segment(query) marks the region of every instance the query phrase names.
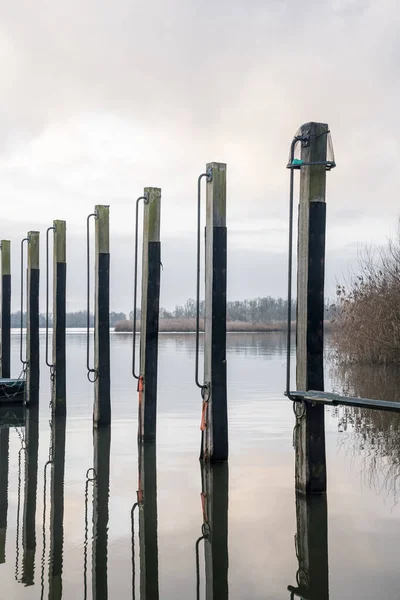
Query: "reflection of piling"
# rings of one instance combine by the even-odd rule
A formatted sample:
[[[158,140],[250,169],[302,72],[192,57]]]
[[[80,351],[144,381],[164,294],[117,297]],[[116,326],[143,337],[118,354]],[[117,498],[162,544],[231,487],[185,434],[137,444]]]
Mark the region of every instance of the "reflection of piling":
[[[92,557],[92,594],[93,600],[107,600],[108,596],[108,579],[107,575],[108,559],[108,531],[109,509],[109,489],[110,467],[110,428],[99,428],[94,430],[94,470],[96,474],[93,491],[93,534]]]
[[[38,404],[39,393],[39,278],[40,274],[39,265],[39,232],[32,231],[28,233],[28,266],[27,289],[27,314],[26,318],[27,338],[26,352],[27,368],[26,399],[27,405],[34,406]]]
[[[158,561],[158,529],[157,506],[157,484],[156,461],[156,444],[139,444],[139,488],[138,492],[139,510],[140,564],[140,596],[142,600],[158,600],[159,596]]]
[[[228,600],[229,595],[228,578],[228,498],[229,476],[227,463],[212,465],[202,463],[202,493],[204,512],[203,516],[204,522],[203,529],[205,549],[206,595],[206,600]]]
[[[66,415],[66,225],[65,221],[56,220],[54,223],[54,249],[53,272],[53,364],[55,368],[54,375],[53,410],[56,417],[61,417]]]
[[[207,165],[207,172],[211,175],[207,178],[206,247],[205,270],[205,335],[204,358],[204,378],[206,387],[204,399],[206,400],[204,413],[205,423],[202,439],[202,448],[201,457],[212,462],[226,461],[228,457],[228,435],[226,361],[226,302],[227,256],[226,201],[226,165],[221,163],[212,163]]]
[[[98,206],[96,208],[95,231],[95,348],[94,354],[95,360],[95,370],[97,374],[95,385],[94,426],[100,426],[109,425],[111,420],[110,391],[110,323],[109,319],[110,269],[109,236],[109,206]]]
[[[38,410],[36,406],[35,408],[26,409],[25,431],[26,443],[26,448],[24,496],[23,529],[23,569],[22,582],[26,585],[34,585],[34,580],[36,541],[36,512],[37,490],[39,429],[38,418]]]
[[[61,600],[62,596],[63,545],[64,533],[64,482],[65,460],[65,432],[66,422],[64,417],[59,419],[54,419],[52,425],[52,455],[51,478],[51,498],[50,521],[50,554],[51,558],[50,562],[49,581],[49,599],[54,600]]]
[[[325,494],[307,496],[296,494],[296,501],[297,533],[296,538],[296,552],[299,566],[296,577],[298,587],[288,586],[289,591],[295,596],[312,600],[329,600],[328,561],[328,540],[327,517],[327,500]]]
[[[11,360],[10,336],[11,328],[11,272],[10,249],[10,241],[6,240],[1,240],[1,272],[2,276],[1,283],[1,378],[10,378],[11,366],[10,364]]]
[[[139,407],[139,426],[138,437],[140,441],[156,441],[157,386],[159,309],[161,251],[160,246],[160,221],[161,189],[148,187],[143,191],[146,199],[144,206],[143,229],[142,278],[140,357],[140,374],[143,379],[143,395]]]
[[[309,142],[301,147],[301,158],[304,163],[321,163],[313,166],[302,166],[300,174],[300,190],[298,242],[296,361],[297,367],[297,390],[313,390],[322,391],[324,387],[323,366],[324,277],[326,210],[325,196],[326,188],[326,170],[328,125],[319,123],[309,123],[302,126],[301,134],[308,137]],[[315,406],[305,403],[301,411],[296,430],[296,490],[306,493],[326,491],[326,469],[324,419],[324,405]]]
[[[5,554],[8,507],[8,488],[9,466],[9,430],[6,426],[0,429],[0,564],[5,562],[6,557]]]

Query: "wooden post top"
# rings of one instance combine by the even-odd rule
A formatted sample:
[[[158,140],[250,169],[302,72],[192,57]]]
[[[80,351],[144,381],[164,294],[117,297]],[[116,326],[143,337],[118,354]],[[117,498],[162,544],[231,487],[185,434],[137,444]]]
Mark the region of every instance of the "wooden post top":
[[[8,240],[1,240],[0,245],[1,243],[1,271],[2,275],[11,275],[11,271],[10,250],[10,241]]]
[[[109,205],[96,205],[95,208],[96,215],[95,224],[96,252],[96,253],[101,254],[108,254],[110,250],[109,243]]]
[[[54,258],[55,262],[60,263],[66,263],[66,222],[62,220],[53,220],[54,232]]]
[[[322,123],[310,122],[301,126],[301,134],[310,138],[307,146],[302,144],[301,153],[301,158],[305,163],[322,162],[327,161],[327,139],[329,130],[328,124]],[[324,164],[318,165],[304,166],[301,171],[301,178],[308,187],[307,193],[301,194],[301,201],[310,202],[325,202],[326,178],[326,168]],[[305,186],[301,185],[302,189]]]
[[[207,173],[210,172],[211,177],[207,179],[207,192],[206,221],[207,225],[214,227],[226,227],[226,177],[227,165],[224,163],[211,162],[206,165]]]
[[[39,269],[39,252],[40,232],[36,231],[30,231],[27,236],[29,241],[28,244],[28,269]]]
[[[160,229],[161,195],[161,189],[154,187],[146,187],[144,190],[144,194],[147,198],[147,199],[144,205],[144,227],[143,238],[149,242],[160,242]]]

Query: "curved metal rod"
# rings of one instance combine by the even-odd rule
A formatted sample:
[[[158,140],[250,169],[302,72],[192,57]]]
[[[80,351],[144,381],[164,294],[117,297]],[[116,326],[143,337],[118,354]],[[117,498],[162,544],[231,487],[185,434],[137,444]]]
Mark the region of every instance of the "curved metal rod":
[[[21,299],[20,306],[20,360],[23,366],[24,370],[25,370],[27,364],[27,360],[24,360],[22,355],[23,353],[23,302],[24,280],[24,269],[23,250],[23,246],[25,242],[29,244],[30,238],[28,237],[22,239],[21,244],[21,280],[20,301]]]
[[[287,351],[286,374],[286,395],[290,398],[290,377],[291,355],[291,325],[292,303],[292,276],[293,254],[293,225],[294,183],[294,169],[292,168],[290,172],[289,212],[289,232],[288,255],[288,281],[287,304]],[[292,163],[294,159],[294,154],[296,145],[302,138],[302,136],[295,136],[291,142],[290,157],[290,163]]]
[[[137,198],[136,202],[135,225],[135,244],[134,267],[134,298],[133,317],[132,315],[133,323],[133,341],[132,364],[132,374],[135,379],[139,379],[139,374],[136,374],[135,368],[136,356],[136,324],[137,302],[137,281],[138,259],[138,223],[139,203],[142,199],[146,205],[148,202],[148,195],[144,195]]]
[[[200,317],[200,263],[201,241],[200,242],[201,233],[201,180],[206,177],[208,182],[211,176],[210,170],[205,173],[203,173],[198,177],[197,196],[197,261],[196,284],[196,330],[195,353],[195,382],[198,387],[203,390],[205,388],[204,383],[199,383],[199,339]]]
[[[98,379],[98,374],[97,369],[90,367],[90,351],[89,344],[90,322],[90,218],[97,218],[97,211],[88,215],[87,220],[87,350],[86,354],[87,370],[87,376],[90,382],[94,383]],[[93,372],[93,379],[90,377]]]
[[[51,225],[46,231],[46,351],[45,355],[46,359],[46,365],[51,369],[53,369],[55,365],[49,362],[48,352],[49,348],[49,339],[48,341],[49,333],[49,233],[51,230],[55,232],[55,227]]]

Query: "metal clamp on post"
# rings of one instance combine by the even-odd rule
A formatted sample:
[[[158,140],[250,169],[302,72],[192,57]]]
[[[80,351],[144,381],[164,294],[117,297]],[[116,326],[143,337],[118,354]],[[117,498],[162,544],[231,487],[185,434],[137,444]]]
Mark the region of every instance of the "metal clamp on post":
[[[93,218],[97,219],[97,211],[88,215],[87,220],[87,378],[91,383],[95,383],[98,377],[98,371],[90,366],[90,346],[89,342],[90,328],[90,220],[93,216]]]
[[[20,292],[20,360],[22,364],[23,369],[23,373],[26,373],[27,368],[27,364],[26,355],[24,361],[23,354],[23,319],[24,311],[23,313],[24,293],[24,257],[23,253],[24,247],[24,243],[29,243],[30,239],[29,236],[22,239],[21,244],[21,269]]]
[[[138,391],[142,391],[141,387],[141,383],[140,368],[139,369],[139,374],[137,374],[135,369],[136,355],[136,325],[137,303],[137,282],[138,260],[138,231],[139,209],[139,202],[143,199],[144,204],[148,204],[149,200],[148,196],[146,193],[145,195],[138,197],[136,201],[135,224],[135,244],[134,267],[134,302],[132,319],[133,321],[133,341],[132,364],[132,374],[134,378],[138,380]]]
[[[52,380],[54,376],[55,365],[49,361],[49,232],[51,231],[55,232],[56,229],[53,225],[46,230],[46,351],[45,356],[46,364],[50,369],[50,376]]]

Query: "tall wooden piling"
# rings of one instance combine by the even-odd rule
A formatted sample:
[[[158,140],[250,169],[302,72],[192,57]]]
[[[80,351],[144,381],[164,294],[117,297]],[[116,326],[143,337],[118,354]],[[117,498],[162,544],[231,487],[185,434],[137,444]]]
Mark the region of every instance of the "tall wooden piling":
[[[161,189],[149,187],[143,191],[146,198],[144,206],[143,242],[142,261],[142,285],[141,318],[140,374],[143,384],[143,392],[139,404],[139,423],[138,440],[144,442],[156,440],[157,388],[158,358],[159,303],[161,254],[160,231]]]
[[[149,443],[145,444],[139,444],[139,488],[138,492],[139,504],[139,524],[140,532],[139,536],[140,550],[140,597],[152,600],[158,600],[159,596],[158,551],[157,483],[156,458],[156,447],[155,443]]]
[[[65,221],[55,220],[53,224],[54,228],[53,289],[53,354],[54,376],[53,399],[53,409],[55,417],[62,417],[66,415],[66,225]]]
[[[94,342],[95,346],[94,357],[96,374],[95,387],[94,420],[94,426],[108,426],[111,421],[110,388],[110,322],[109,318],[110,306],[110,261],[109,238],[109,206],[98,205],[94,208],[96,213],[95,226],[95,335]]]
[[[38,404],[39,394],[39,377],[40,373],[39,364],[39,281],[40,277],[39,258],[39,232],[35,231],[28,232],[28,257],[27,298],[27,312],[26,319],[27,337],[26,352],[27,368],[26,401],[27,405],[32,406]]]
[[[313,390],[320,391],[324,390],[323,359],[324,292],[325,249],[326,209],[326,168],[324,163],[310,166],[302,166],[300,174],[300,188],[298,244],[296,358],[297,370],[297,389],[304,391]],[[324,406],[315,406],[305,403],[298,412],[296,432],[296,490],[305,493],[317,493],[326,491],[326,474]],[[302,143],[301,158],[304,163],[323,163],[327,158],[327,140],[328,124],[310,122],[302,126],[301,134],[308,139],[308,143]]]
[[[327,499],[325,494],[311,495],[296,494],[296,518],[297,522],[296,551],[298,562],[298,571],[296,577],[297,586],[288,586],[288,590],[296,595],[296,597],[307,598],[311,600],[329,600],[328,540],[327,511]]]
[[[1,273],[2,277],[1,282],[1,378],[10,378],[11,366],[11,285],[11,273],[10,240],[1,240]]]
[[[110,428],[99,428],[94,430],[93,436],[95,481],[93,491],[93,533],[92,556],[92,596],[93,600],[107,600],[108,596],[108,576],[107,572],[108,564],[108,532],[109,510],[110,466],[110,445],[111,439]]]
[[[7,518],[8,514],[8,490],[9,468],[9,427],[4,427],[0,429],[0,564],[4,563],[6,558],[5,550],[6,544]]]
[[[226,296],[227,274],[227,239],[226,216],[226,165],[222,163],[209,163],[206,168],[209,175],[207,179],[205,261],[205,336],[204,359],[204,380],[207,387],[204,393],[205,407],[205,426],[203,432],[201,458],[213,462],[220,462],[228,459],[227,383],[226,368]]]
[[[229,482],[228,463],[214,464],[201,463],[202,479],[202,491],[204,511],[203,517],[204,521],[203,530],[205,537],[204,543],[205,547],[206,600],[229,600],[228,573],[229,560],[228,553],[228,494]]]
[[[34,585],[36,542],[36,516],[38,473],[38,448],[39,438],[38,405],[26,410],[25,431],[26,444],[25,457],[24,498],[23,523],[23,565],[22,582],[27,586]]]
[[[52,454],[51,477],[51,496],[50,519],[50,552],[51,558],[49,568],[49,597],[52,600],[61,600],[62,596],[63,547],[64,533],[64,483],[65,461],[65,439],[66,421],[64,417],[53,419],[52,426]]]

